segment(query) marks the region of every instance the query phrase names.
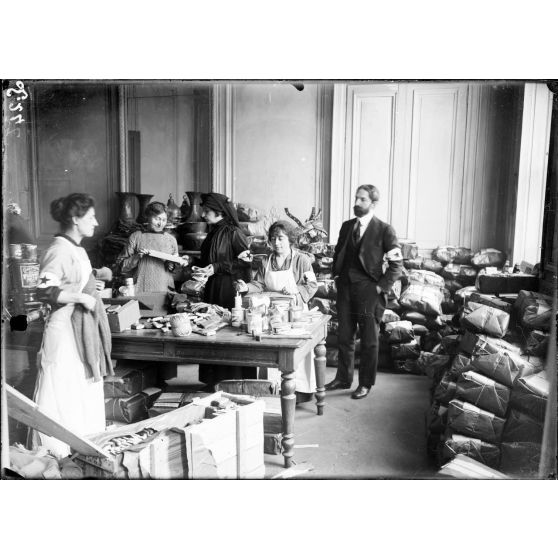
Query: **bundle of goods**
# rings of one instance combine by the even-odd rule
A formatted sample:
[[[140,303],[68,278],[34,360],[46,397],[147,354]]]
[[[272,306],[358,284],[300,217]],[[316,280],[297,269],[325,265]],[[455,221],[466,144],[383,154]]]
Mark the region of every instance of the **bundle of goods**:
[[[432,252],[432,258],[440,262],[444,265],[451,264],[468,265],[471,263],[472,253],[469,248],[448,246],[439,246]]]
[[[545,295],[537,292],[521,290],[514,305],[514,309],[519,319],[520,324],[529,329],[534,329],[546,331],[550,331],[551,320],[556,317],[553,314],[551,297]]]
[[[509,313],[484,304],[469,301],[465,306],[461,320],[463,327],[474,332],[478,332],[485,333],[493,337],[501,338],[505,336],[508,329],[510,317]]]
[[[441,304],[443,299],[444,280],[438,275],[432,272],[421,270],[413,270],[408,277],[408,285],[403,292],[399,300],[399,304],[403,307],[427,315],[432,315],[436,316],[442,314]]]
[[[148,410],[156,397],[161,393],[161,389],[157,387],[157,366],[152,363],[120,360],[114,370],[115,374],[104,378],[105,411],[107,420],[123,423],[131,423],[143,420],[148,417]]]
[[[503,472],[519,477],[532,478],[537,475],[540,459],[546,409],[549,393],[549,384],[546,372],[542,371],[536,374],[520,377],[514,382],[510,402],[510,410],[503,433],[502,454],[500,467]]]
[[[443,270],[441,274],[446,279],[457,282],[463,286],[472,286],[475,284],[477,273],[477,269],[474,267],[465,265],[450,263]]]
[[[402,255],[404,262],[407,261],[416,259],[418,256],[418,246],[414,241],[406,239],[400,239],[399,243],[401,248]]]
[[[500,449],[497,445],[489,443],[477,438],[473,438],[457,434],[453,434],[444,441],[442,453],[445,460],[450,460],[458,455],[465,455],[491,468],[498,468],[500,460]]]
[[[472,479],[482,479],[489,480],[500,479],[504,480],[510,478],[496,470],[483,464],[467,455],[459,454],[442,466],[437,475],[440,478],[463,479],[461,480]]]
[[[507,255],[503,252],[499,250],[491,248],[487,248],[474,253],[471,259],[471,263],[476,267],[481,268],[491,267],[502,268],[505,264],[507,260]]]
[[[525,354],[541,357],[547,353],[550,334],[542,331],[536,330],[531,330],[527,336],[525,342]]]

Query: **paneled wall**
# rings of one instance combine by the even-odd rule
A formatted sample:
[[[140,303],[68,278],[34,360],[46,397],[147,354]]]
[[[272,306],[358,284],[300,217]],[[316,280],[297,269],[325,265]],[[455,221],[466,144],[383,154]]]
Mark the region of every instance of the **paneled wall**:
[[[127,129],[139,132],[140,154],[140,192],[154,195],[153,200],[166,203],[171,193],[179,206],[184,192],[195,189],[194,90],[192,86],[178,84],[166,85],[145,85],[130,85],[126,88],[127,106]]]
[[[95,237],[84,241],[85,247],[92,247],[98,238],[107,232],[116,217],[117,201],[114,193],[118,188],[118,124],[116,88],[103,84],[37,84],[30,85],[32,102],[29,150],[31,177],[30,200],[32,229],[41,248],[46,246],[58,229],[58,225],[50,216],[49,209],[51,201],[74,192],[85,192],[94,196],[99,224]]]
[[[356,85],[336,84],[334,105],[332,167],[331,238],[335,240],[342,221],[351,217],[354,194],[358,184],[371,183],[379,187],[382,197],[376,211],[379,217],[393,224],[400,238],[413,238],[425,252],[443,243],[465,245],[475,249],[491,246],[505,250],[510,250],[510,231],[513,226],[521,118],[522,87],[518,85],[503,86],[477,83],[401,83]],[[344,144],[335,137],[344,137]]]
[[[228,194],[234,201],[252,204],[264,212],[274,209],[282,213],[286,206],[299,218],[307,218],[313,206],[323,207],[329,199],[329,165],[330,155],[332,87],[307,83],[301,92],[288,83],[251,84],[224,84],[215,86],[214,101],[214,163],[215,173],[214,190]]]

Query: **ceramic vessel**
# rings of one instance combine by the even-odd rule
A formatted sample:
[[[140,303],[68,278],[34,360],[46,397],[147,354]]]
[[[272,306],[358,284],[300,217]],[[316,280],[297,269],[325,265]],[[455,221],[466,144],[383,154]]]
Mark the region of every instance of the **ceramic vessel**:
[[[201,203],[202,200],[200,192],[192,191],[188,191],[185,195],[185,202],[187,197],[189,204],[189,210],[187,216],[184,217],[187,222],[203,222]],[[183,205],[184,208],[184,202]]]
[[[174,200],[172,194],[170,194],[167,204],[167,214],[169,223],[174,225],[180,222],[181,217],[181,213],[180,209]]]
[[[133,201],[136,197],[136,194],[131,192],[116,192],[120,202],[120,207],[119,220],[124,222],[129,223],[135,222],[135,218],[133,212]]]
[[[144,224],[148,221],[145,216],[145,210],[151,199],[154,196],[150,194],[136,194],[135,195],[139,202],[139,208],[138,215],[136,221],[140,224]]]

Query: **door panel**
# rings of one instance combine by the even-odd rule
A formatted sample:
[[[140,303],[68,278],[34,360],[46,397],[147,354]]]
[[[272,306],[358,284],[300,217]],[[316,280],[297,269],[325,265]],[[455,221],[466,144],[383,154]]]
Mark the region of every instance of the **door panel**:
[[[409,182],[409,200],[408,233],[410,237],[414,238],[422,249],[432,249],[441,244],[458,243],[463,175],[463,165],[466,125],[466,85],[447,85],[441,84],[436,86],[424,85],[418,86],[410,85],[409,101],[411,105],[412,117]]]
[[[354,195],[358,186],[362,184],[373,184],[379,188],[381,200],[377,207],[377,215],[381,220],[389,221],[391,216],[391,196],[394,186],[394,146],[396,135],[396,108],[399,86],[353,86],[348,88],[350,108],[348,132],[350,136],[349,146],[351,150],[350,155],[351,164],[348,166],[350,187],[345,202],[347,208],[352,208]]]

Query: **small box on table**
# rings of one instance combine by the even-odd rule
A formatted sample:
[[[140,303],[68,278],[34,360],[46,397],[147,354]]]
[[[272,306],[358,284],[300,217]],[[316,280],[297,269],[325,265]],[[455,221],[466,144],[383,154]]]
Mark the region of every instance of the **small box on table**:
[[[109,325],[111,332],[121,332],[131,328],[131,325],[139,321],[141,317],[138,300],[130,300],[121,305],[113,305],[107,310],[107,314]]]

